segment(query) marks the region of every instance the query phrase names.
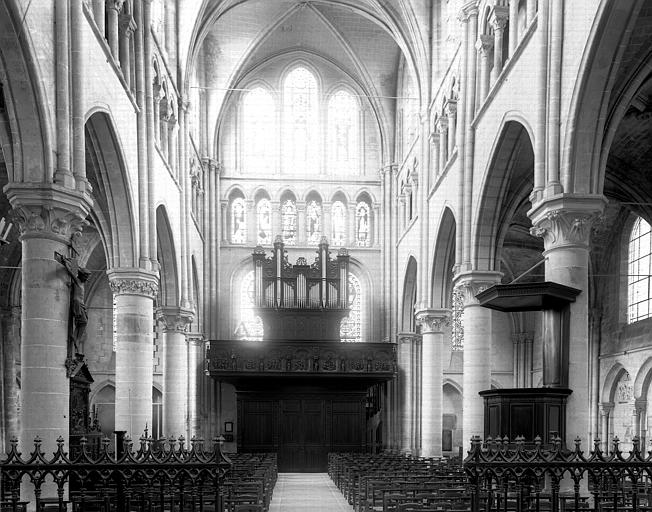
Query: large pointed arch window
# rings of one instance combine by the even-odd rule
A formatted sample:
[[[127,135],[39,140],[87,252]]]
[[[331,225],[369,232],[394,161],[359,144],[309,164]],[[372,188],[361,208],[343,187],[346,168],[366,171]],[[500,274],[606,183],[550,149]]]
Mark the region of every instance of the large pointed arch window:
[[[652,292],[651,285],[652,263],[652,244],[650,223],[639,217],[634,225],[630,236],[628,266],[628,323],[632,323],[652,316]]]
[[[346,207],[342,201],[333,201],[331,209],[332,235],[331,245],[336,246],[344,246],[346,239]]]
[[[283,86],[283,171],[291,173],[317,172],[319,131],[318,98],[317,81],[313,73],[304,67],[297,67],[286,76]]]
[[[321,203],[316,200],[310,200],[306,207],[306,232],[308,244],[316,245],[320,242],[322,234],[321,222],[322,216],[322,210]]]
[[[242,197],[237,197],[231,201],[230,230],[230,237],[231,243],[238,244],[246,243],[246,213],[245,202]]]
[[[297,215],[296,204],[293,199],[286,199],[281,206],[282,237],[283,241],[286,245],[296,245],[296,235]]]
[[[342,320],[340,328],[340,338],[342,342],[362,342],[362,302],[363,296],[359,279],[353,274],[349,272],[348,281],[348,288],[349,294],[348,303],[350,310],[349,315]]]
[[[246,93],[243,102],[243,142],[242,147],[243,155],[243,170],[247,172],[272,171],[275,167],[277,142],[275,135],[277,132],[275,120],[276,112],[275,102],[271,94],[264,87],[257,87]]]
[[[328,152],[329,164],[333,172],[345,175],[359,173],[359,106],[357,101],[351,93],[343,89],[336,92],[329,98],[327,110],[328,129]]]
[[[256,209],[257,229],[257,244],[260,245],[271,244],[272,242],[271,209],[271,204],[268,198],[263,198],[258,201]]]
[[[257,340],[262,340],[264,334],[262,320],[254,313],[254,271],[252,270],[245,275],[241,282],[239,293],[239,322],[234,333],[238,339]]]
[[[371,216],[369,203],[365,201],[359,201],[356,206],[356,244],[361,247],[367,247],[371,245]]]

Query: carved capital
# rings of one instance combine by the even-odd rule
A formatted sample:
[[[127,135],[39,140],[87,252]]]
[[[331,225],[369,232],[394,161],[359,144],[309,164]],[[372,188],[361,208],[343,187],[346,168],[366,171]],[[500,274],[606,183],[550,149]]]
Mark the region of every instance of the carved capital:
[[[487,35],[483,34],[478,37],[475,46],[479,53],[482,57],[486,57],[493,47],[494,43],[494,37]]]
[[[399,345],[410,344],[415,344],[419,342],[421,338],[420,334],[414,333],[397,333],[397,342]]]
[[[194,319],[194,312],[185,308],[177,307],[162,307],[156,310],[156,318],[163,324],[165,332],[185,333],[187,329]]]
[[[158,274],[137,268],[131,269],[112,269],[107,272],[109,279],[109,284],[114,295],[138,295],[154,299],[158,291]]]
[[[492,26],[496,32],[504,30],[506,26],[509,19],[509,7],[496,5],[493,9],[490,16],[490,22]]]
[[[137,27],[134,19],[132,15],[128,14],[120,14],[119,21],[120,33],[128,38],[132,36]]]
[[[501,281],[502,273],[490,271],[485,272],[475,271],[461,273],[455,276],[454,288],[458,292],[461,299],[463,307],[479,304],[476,295]]]
[[[190,332],[186,334],[186,340],[189,345],[199,347],[203,347],[206,342],[206,341],[202,333],[192,333]]]
[[[92,206],[92,199],[88,195],[53,184],[41,187],[23,183],[13,183],[6,187],[5,191],[12,207],[13,220],[18,226],[22,238],[52,238],[67,244],[73,236],[81,231],[86,223],[85,219]]]
[[[647,406],[647,399],[642,398],[638,398],[634,400],[634,410],[635,414],[640,415],[645,413]]]
[[[576,196],[562,195],[541,203],[533,208],[528,214],[532,220],[533,226],[530,230],[531,235],[544,238],[544,245],[546,250],[562,247],[578,247],[587,248],[589,244],[592,226],[603,210],[606,203],[605,198],[598,196]]]
[[[463,5],[463,6],[458,14],[458,20],[463,23],[469,22],[472,18],[477,18],[479,12],[477,2],[477,0],[472,0]]]
[[[447,117],[441,116],[437,121],[437,128],[439,132],[440,133],[444,133],[448,131],[448,128],[449,122]]]
[[[449,118],[455,116],[457,112],[457,100],[452,99],[448,99],[445,105],[444,106],[446,113]]]
[[[513,342],[516,344],[532,343],[533,341],[533,333],[528,331],[524,332],[514,333],[512,336]]]
[[[610,415],[614,408],[614,403],[612,402],[603,402],[599,404],[599,411],[602,416],[605,416]]]
[[[117,12],[120,12],[124,3],[124,0],[106,0],[106,4],[107,8],[112,9],[113,9]]]
[[[444,329],[450,325],[451,317],[449,310],[429,309],[423,309],[415,313],[416,321],[421,327],[421,333],[440,333],[444,332]]]

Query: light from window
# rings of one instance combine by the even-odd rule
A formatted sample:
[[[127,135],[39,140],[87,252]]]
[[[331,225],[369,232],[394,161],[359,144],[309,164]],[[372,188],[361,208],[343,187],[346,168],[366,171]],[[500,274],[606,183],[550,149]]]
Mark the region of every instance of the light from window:
[[[287,199],[283,203],[281,207],[282,234],[283,242],[287,245],[296,245],[296,228],[297,214],[295,201],[291,199]]]
[[[344,90],[340,90],[331,96],[328,103],[328,156],[330,160],[330,165],[334,172],[342,174],[358,174],[359,170],[359,109],[358,104],[353,95]]]
[[[306,208],[306,218],[307,240],[309,244],[317,245],[320,242],[322,229],[321,228],[321,221],[322,211],[321,204],[315,200],[310,200]]]
[[[362,308],[362,293],[359,279],[353,274],[349,272],[348,281],[348,290],[349,294],[348,303],[350,310],[349,315],[342,320],[340,330],[340,340],[343,342],[361,342]]]
[[[299,67],[288,74],[284,82],[283,95],[283,143],[288,146],[283,149],[284,161],[284,171],[294,173],[317,172],[318,159],[316,150],[319,137],[317,84],[315,76],[305,68]]]
[[[331,246],[342,246],[345,244],[346,236],[346,207],[342,201],[336,201],[332,203],[331,211],[332,235]]]
[[[359,201],[356,207],[356,244],[361,247],[366,247],[370,245],[370,208],[368,203],[364,201]]]
[[[245,95],[243,103],[243,167],[246,172],[257,172],[273,170],[276,161],[275,152],[277,144],[275,122],[275,106],[274,101],[270,93],[262,87],[256,87]]]
[[[650,287],[652,270],[652,250],[650,225],[643,218],[638,218],[631,233],[629,245],[628,286],[628,322],[631,323],[651,317],[651,309],[652,296]]]
[[[233,199],[231,206],[231,243],[238,244],[245,243],[246,239],[246,212],[244,199],[240,197]]]
[[[272,244],[271,223],[271,205],[269,199],[263,198],[257,203],[257,244],[259,245]]]
[[[262,340],[264,332],[261,318],[254,313],[254,271],[252,270],[245,275],[241,283],[239,300],[240,306],[239,316],[240,320],[238,327],[236,328],[236,332],[239,339],[254,340]]]

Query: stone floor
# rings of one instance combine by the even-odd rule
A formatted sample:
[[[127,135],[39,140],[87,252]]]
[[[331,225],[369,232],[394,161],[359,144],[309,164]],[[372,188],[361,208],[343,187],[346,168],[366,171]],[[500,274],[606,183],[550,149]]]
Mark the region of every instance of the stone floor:
[[[274,490],[269,512],[348,512],[353,510],[326,473],[280,473]]]

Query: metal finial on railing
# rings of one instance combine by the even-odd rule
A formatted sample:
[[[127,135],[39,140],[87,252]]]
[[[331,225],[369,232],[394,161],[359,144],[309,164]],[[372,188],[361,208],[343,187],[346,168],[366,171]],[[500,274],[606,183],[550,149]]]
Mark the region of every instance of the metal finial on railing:
[[[637,457],[640,456],[640,439],[638,435],[635,435],[632,440],[632,451]]]
[[[581,438],[578,436],[576,436],[575,440],[574,438],[575,452],[578,456],[579,455],[582,453],[581,448]]]
[[[617,456],[620,456],[621,452],[619,447],[620,443],[619,437],[615,436],[612,441],[612,453]]]

